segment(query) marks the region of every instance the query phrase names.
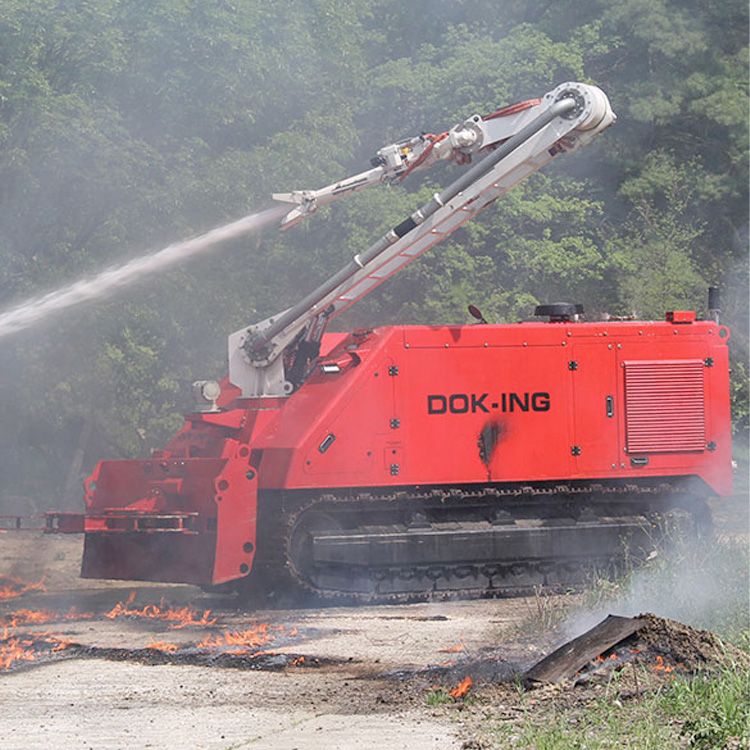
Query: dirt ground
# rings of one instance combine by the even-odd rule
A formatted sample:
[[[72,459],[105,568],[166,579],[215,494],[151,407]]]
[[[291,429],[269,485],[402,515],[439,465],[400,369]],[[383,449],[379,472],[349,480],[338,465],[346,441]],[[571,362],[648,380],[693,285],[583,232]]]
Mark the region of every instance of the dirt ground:
[[[432,716],[424,701],[427,679],[404,681],[398,675],[479,655],[487,644],[496,644],[503,631],[533,615],[534,600],[522,598],[399,605],[280,610],[239,609],[232,598],[209,596],[191,586],[138,586],[132,609],[163,602],[177,608],[190,604],[201,616],[208,608],[216,622],[209,626],[190,626],[175,630],[159,619],[126,616],[111,620],[103,615],[120,602],[127,602],[134,585],[115,582],[84,582],[77,578],[82,543],[77,537],[16,532],[0,535],[0,573],[29,582],[44,579],[45,591],[30,591],[21,597],[0,601],[0,613],[7,618],[19,610],[75,612],[96,617],[24,626],[23,633],[50,633],[80,645],[96,647],[103,658],[64,658],[21,664],[0,674],[0,705],[3,715],[3,749],[135,747],[152,748],[273,748],[277,750],[399,748],[462,748],[460,729],[449,716]],[[263,622],[278,634],[265,646],[275,654],[293,654],[298,663],[279,670],[190,664],[148,663],[142,652],[150,643],[167,641],[187,649],[211,635],[244,631]],[[540,649],[526,647],[530,653],[522,655],[529,664],[541,655]],[[136,650],[132,660],[123,655],[125,650]]]
[[[0,575],[29,582],[44,581],[44,589],[0,601],[0,625],[6,625],[5,635],[52,637],[55,643],[75,645],[49,651],[39,661],[19,662],[0,672],[0,707],[3,717],[0,748],[39,748],[271,748],[278,750],[458,749],[474,747],[462,715],[462,703],[432,709],[425,699],[431,689],[455,689],[463,676],[462,664],[486,661],[490,666],[484,686],[480,675],[471,689],[496,704],[492,675],[528,667],[549,652],[551,644],[525,633],[555,604],[555,597],[545,597],[543,611],[536,597],[379,606],[255,610],[228,597],[210,596],[191,586],[137,586],[128,583],[83,581],[78,578],[81,538],[27,531],[0,533]],[[197,645],[218,642],[229,634],[262,633],[252,651],[261,657],[240,655],[237,649]],[[198,623],[175,629],[164,618],[140,616],[147,604],[157,613],[190,605]],[[23,610],[58,613],[53,622],[7,627]],[[729,530],[747,527],[745,500],[721,522]],[[106,617],[119,602],[122,617]]]

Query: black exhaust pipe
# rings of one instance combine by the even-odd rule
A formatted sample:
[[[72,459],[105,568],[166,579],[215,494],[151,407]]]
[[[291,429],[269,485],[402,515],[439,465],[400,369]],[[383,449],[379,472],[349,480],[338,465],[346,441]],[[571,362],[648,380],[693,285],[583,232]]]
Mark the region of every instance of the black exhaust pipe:
[[[720,290],[718,286],[710,286],[708,290],[708,310],[709,318],[713,319],[718,324],[720,321]]]

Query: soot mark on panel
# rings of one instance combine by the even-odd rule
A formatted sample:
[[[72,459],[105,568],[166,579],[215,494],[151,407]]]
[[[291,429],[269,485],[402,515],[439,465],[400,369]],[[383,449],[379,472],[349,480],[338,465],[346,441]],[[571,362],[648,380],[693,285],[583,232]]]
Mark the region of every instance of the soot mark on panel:
[[[479,434],[477,443],[479,451],[480,459],[488,468],[497,446],[502,439],[505,429],[503,423],[498,420],[491,420],[486,422]]]

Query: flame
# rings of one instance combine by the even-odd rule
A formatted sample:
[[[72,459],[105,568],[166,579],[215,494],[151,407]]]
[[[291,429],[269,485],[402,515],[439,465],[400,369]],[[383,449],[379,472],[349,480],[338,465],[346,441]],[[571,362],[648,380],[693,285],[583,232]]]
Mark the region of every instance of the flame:
[[[64,650],[74,643],[69,639],[64,640],[60,640],[57,645],[49,650],[53,653],[59,652]]]
[[[108,612],[103,615],[111,620],[120,617],[139,617],[156,619],[167,623],[170,629],[180,629],[189,626],[213,626],[218,619],[210,617],[212,610],[204,610],[203,614],[198,617],[198,611],[190,605],[179,608],[173,608],[166,604],[164,599],[161,599],[159,605],[149,604],[139,609],[131,607],[136,595],[134,590],[125,602],[119,602]]]
[[[606,657],[600,655],[596,657],[596,661],[600,663],[607,662],[605,661],[612,660],[619,660],[619,656],[615,653],[613,653]]]
[[[48,633],[40,634],[24,634],[20,636],[3,637],[0,641],[0,671],[4,671],[12,668],[20,662],[29,662],[36,661],[43,652],[60,652],[69,646],[72,642],[59,639]]]
[[[17,663],[21,661],[32,661],[36,660],[37,656],[36,652],[29,647],[30,642],[15,637],[4,639],[0,644],[0,672],[9,669]]]
[[[204,610],[201,616],[197,618],[197,611],[189,605],[181,608],[173,608],[163,612],[161,618],[167,622],[170,629],[179,629],[191,626],[211,626],[216,623],[217,617],[211,618],[211,609]]]
[[[458,685],[458,686],[450,691],[450,696],[456,699],[465,697],[473,684],[473,681],[471,677],[467,675]]]
[[[160,651],[167,653],[173,653],[177,651],[180,647],[176,644],[163,642],[159,641],[155,641],[153,640],[145,647],[148,649],[152,649]]]
[[[6,576],[0,576],[0,600],[5,599],[9,599],[19,597],[33,590],[45,591],[44,578],[32,583],[24,581],[20,579]]]
[[[465,648],[465,639],[462,638],[461,642],[452,646],[442,648],[438,649],[438,653],[457,653],[462,652]]]
[[[650,665],[652,670],[656,673],[663,674],[667,675],[670,679],[674,679],[674,667],[666,663],[665,662],[662,656],[657,654],[655,658],[655,664]]]
[[[132,607],[137,592],[133,591],[125,601],[118,602],[110,611],[102,613],[80,612],[73,607],[67,612],[56,613],[45,610],[20,609],[0,618],[0,672],[11,668],[20,662],[36,661],[45,655],[56,654],[76,644],[71,640],[47,632],[43,633],[30,632],[16,633],[13,629],[28,625],[37,625],[49,622],[89,619],[102,616],[111,619],[122,617],[146,617],[155,619],[166,624],[169,629],[178,629],[190,626],[213,627],[218,619],[210,616],[211,610],[206,610],[201,613],[191,606],[173,608],[166,606],[162,598],[159,605],[149,604],[141,608]],[[246,630],[225,630],[219,634],[209,634],[198,644],[189,648],[209,650],[220,649],[235,655],[250,654],[254,656],[275,653],[264,649],[282,634],[288,638],[299,634],[296,626],[287,632],[283,625],[271,625],[267,623],[259,623]],[[153,638],[146,648],[171,654],[180,650],[182,646]],[[303,665],[307,659],[303,656],[298,656],[290,663],[295,666]]]
[[[119,602],[108,612],[103,615],[110,619],[114,619],[119,616],[128,611],[129,606],[133,603],[136,595],[135,591],[132,590],[126,602]]]
[[[2,632],[0,639],[0,671],[8,670],[21,662],[37,661],[44,652],[57,653],[69,647],[73,642],[68,639],[63,639],[47,631],[42,633],[30,632],[13,635],[12,631],[20,626],[44,624],[56,620],[67,620],[88,619],[95,615],[88,613],[80,613],[73,607],[66,613],[56,613],[43,610],[20,609],[3,617],[1,622]],[[37,588],[41,585],[40,581],[32,587]]]
[[[198,644],[196,648],[229,648],[235,653],[247,653],[251,650],[256,650],[271,643],[276,635],[273,631],[284,631],[283,626],[271,626],[266,623],[260,623],[252,628],[242,631],[234,631],[224,630],[222,634],[215,636],[208,636]],[[239,651],[240,648],[245,650]]]
[[[5,624],[11,627],[15,627],[19,625],[30,624],[43,624],[57,618],[57,615],[44,610],[37,610],[21,609],[14,612],[7,618]]]
[[[74,606],[69,611],[64,613],[51,612],[43,609],[41,610],[19,609],[8,615],[4,616],[2,623],[5,628],[9,628],[30,624],[42,624],[54,621],[71,621],[87,619],[91,619],[97,616],[93,613],[78,612]]]

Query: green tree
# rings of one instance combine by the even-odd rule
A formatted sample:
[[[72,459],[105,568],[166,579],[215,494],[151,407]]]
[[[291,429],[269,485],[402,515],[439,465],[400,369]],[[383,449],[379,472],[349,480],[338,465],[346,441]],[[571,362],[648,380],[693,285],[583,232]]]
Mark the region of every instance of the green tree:
[[[590,314],[632,310],[661,317],[666,307],[700,307],[708,284],[724,281],[735,362],[747,360],[747,307],[742,285],[728,281],[747,266],[748,184],[747,3],[662,0],[512,0],[501,4],[488,0],[220,0],[166,0],[156,4],[118,0],[7,0],[0,8],[0,305],[4,307],[267,206],[270,193],[317,187],[365,168],[376,149],[407,134],[445,130],[463,118],[546,92],[567,78],[595,82],[608,92],[620,122],[590,148],[537,174],[337,320],[336,326],[466,321],[466,303],[478,304],[492,320],[509,321],[530,316],[536,303],[560,300],[583,302]],[[446,164],[387,189],[374,188],[319,211],[315,218],[289,232],[253,234],[148,279],[100,303],[49,320],[32,331],[0,342],[0,494],[60,494],[80,437],[92,430],[82,472],[103,456],[136,455],[166,441],[188,402],[189,383],[199,377],[222,377],[227,333],[286,307],[399,222],[460,172]],[[739,414],[748,399],[741,376],[733,382]]]

